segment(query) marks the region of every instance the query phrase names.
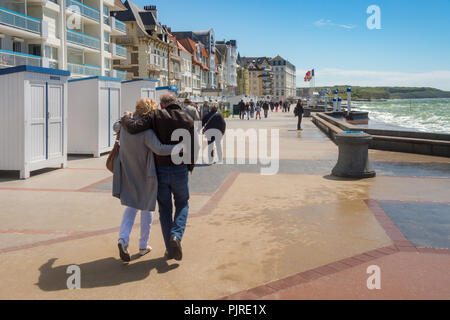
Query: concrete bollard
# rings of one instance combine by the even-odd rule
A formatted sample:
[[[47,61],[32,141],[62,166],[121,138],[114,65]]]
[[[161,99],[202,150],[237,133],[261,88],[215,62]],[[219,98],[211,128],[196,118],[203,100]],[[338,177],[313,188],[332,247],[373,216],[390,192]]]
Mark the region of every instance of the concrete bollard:
[[[310,107],[306,107],[305,106],[304,111],[303,117],[311,117],[311,109]]]
[[[356,178],[370,178],[375,177],[376,173],[371,167],[368,157],[368,146],[373,137],[363,132],[350,132],[346,131],[335,136],[336,143],[338,144],[339,150],[339,157],[336,165],[332,171],[332,175],[339,177]]]

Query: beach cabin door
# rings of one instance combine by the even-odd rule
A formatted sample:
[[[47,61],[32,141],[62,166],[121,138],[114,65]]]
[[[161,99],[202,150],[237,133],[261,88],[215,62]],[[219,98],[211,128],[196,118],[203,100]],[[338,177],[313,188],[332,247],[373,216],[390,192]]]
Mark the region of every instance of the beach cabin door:
[[[55,85],[49,84],[48,87],[48,157],[49,159],[61,157],[63,154],[63,86],[59,85]]]
[[[63,89],[62,85],[50,85],[47,83],[30,83],[31,129],[31,162],[37,162],[43,160],[50,159],[62,156],[63,152]]]
[[[119,89],[111,88],[100,88],[100,121],[99,125],[100,135],[100,147],[102,148],[113,147],[115,140],[115,134],[113,128],[114,123],[120,119],[120,107],[119,103],[120,99],[120,93]]]
[[[43,84],[36,84],[30,83],[30,105],[31,109],[30,138],[30,153],[31,151],[30,160],[32,162],[36,162],[41,161],[46,159],[46,87],[45,83]]]
[[[100,99],[99,122],[100,149],[106,148],[110,146],[109,138],[110,134],[110,128],[109,130],[110,125],[109,114],[109,88],[100,88]]]

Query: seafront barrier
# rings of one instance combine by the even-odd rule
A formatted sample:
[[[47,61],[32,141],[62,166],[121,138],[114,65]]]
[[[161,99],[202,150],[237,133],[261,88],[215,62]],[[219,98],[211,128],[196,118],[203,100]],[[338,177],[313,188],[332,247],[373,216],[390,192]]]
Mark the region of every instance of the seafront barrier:
[[[335,118],[323,113],[313,113],[312,120],[315,125],[323,131],[334,141],[336,135],[346,131],[362,131],[372,136],[372,140],[368,148],[372,149],[421,154],[429,155],[450,157],[450,134],[433,133],[408,131],[377,129],[363,128],[347,123],[344,118]]]

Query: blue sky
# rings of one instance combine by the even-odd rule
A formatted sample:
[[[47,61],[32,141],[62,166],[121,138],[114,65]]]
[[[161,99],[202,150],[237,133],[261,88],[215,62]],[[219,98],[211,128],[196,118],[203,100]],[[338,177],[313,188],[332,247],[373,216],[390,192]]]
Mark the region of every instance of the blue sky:
[[[234,39],[238,40],[238,51],[245,56],[274,56],[278,54],[294,63],[297,67],[297,84],[301,87],[305,86],[303,78],[306,71],[315,67],[316,75],[316,85],[342,84],[375,86],[380,85],[429,86],[450,90],[450,0],[421,1],[417,0],[349,0],[343,1],[321,0],[280,0],[276,1],[260,0],[230,0],[226,1],[202,0],[133,0],[138,5],[154,4],[158,7],[159,21],[171,27],[174,31],[214,29],[217,40]],[[381,30],[368,30],[366,22],[369,16],[366,11],[370,5],[378,5],[381,10]]]

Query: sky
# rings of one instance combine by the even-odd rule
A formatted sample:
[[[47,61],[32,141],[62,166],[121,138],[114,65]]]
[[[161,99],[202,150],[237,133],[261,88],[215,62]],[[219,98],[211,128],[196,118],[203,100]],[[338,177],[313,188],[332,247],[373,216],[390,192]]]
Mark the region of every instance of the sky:
[[[293,63],[297,68],[297,87],[309,86],[303,80],[305,72],[314,68],[316,77],[316,86],[342,85],[381,86],[428,86],[450,91],[450,0],[436,0],[430,1],[420,0],[347,0],[343,1],[329,0],[280,0],[276,1],[260,0],[189,0],[133,0],[140,6],[153,4],[157,6],[160,22],[171,27],[173,31],[202,30],[213,28],[217,40],[237,40],[238,52],[243,56],[265,56],[272,57],[279,55]],[[366,13],[370,5],[377,5],[380,10],[380,29],[369,29],[366,22],[374,13]]]

